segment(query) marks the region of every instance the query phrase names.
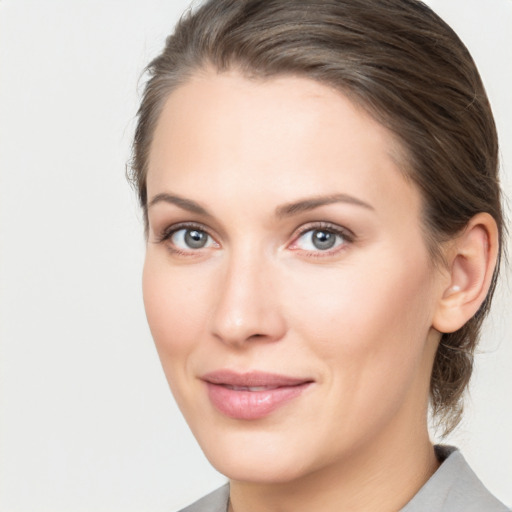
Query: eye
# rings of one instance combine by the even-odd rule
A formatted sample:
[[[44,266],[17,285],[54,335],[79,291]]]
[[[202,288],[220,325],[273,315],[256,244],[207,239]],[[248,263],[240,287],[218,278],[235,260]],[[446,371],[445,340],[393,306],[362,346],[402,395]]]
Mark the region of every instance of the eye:
[[[216,246],[216,244],[210,235],[206,232],[200,229],[190,227],[192,228],[183,228],[175,230],[167,237],[174,247],[180,250],[196,250]]]
[[[199,224],[184,222],[182,223],[174,224],[167,227],[160,232],[156,231],[154,242],[158,244],[162,244],[168,251],[177,256],[189,257],[204,256],[209,249],[216,249],[221,247],[214,237],[210,234],[208,229]]]
[[[297,241],[295,245],[303,250],[312,251],[314,250],[325,251],[343,243],[343,238],[338,234],[322,229],[321,230],[316,229],[310,230],[302,234]]]
[[[338,227],[330,226],[326,227],[320,226],[303,229],[290,248],[296,250],[300,250],[308,252],[322,252],[331,253],[343,247],[352,241],[351,235]]]

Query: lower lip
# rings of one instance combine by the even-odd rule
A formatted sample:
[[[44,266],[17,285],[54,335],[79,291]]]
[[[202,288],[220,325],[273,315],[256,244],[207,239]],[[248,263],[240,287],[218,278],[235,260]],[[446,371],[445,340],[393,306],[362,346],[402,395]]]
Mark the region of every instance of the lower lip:
[[[291,386],[285,386],[272,389],[256,391],[236,390],[220,385],[206,382],[210,401],[220,412],[229,417],[237,419],[248,420],[253,420],[265,417],[291,400],[301,395],[311,383],[309,382],[302,384]]]

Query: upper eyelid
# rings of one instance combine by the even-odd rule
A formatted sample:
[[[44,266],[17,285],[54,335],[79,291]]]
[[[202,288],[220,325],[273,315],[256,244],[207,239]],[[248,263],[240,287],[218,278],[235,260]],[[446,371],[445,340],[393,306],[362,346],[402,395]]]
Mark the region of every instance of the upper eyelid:
[[[194,222],[186,222],[181,222],[167,226],[158,233],[156,233],[157,242],[161,242],[168,239],[175,233],[183,229],[196,229],[204,232],[218,243],[215,236],[211,232],[207,227],[200,223]]]
[[[309,231],[320,230],[330,231],[344,236],[349,240],[353,240],[355,238],[355,234],[349,229],[345,227],[329,222],[322,221],[318,222],[314,222],[305,224],[297,229],[292,236],[295,238],[300,236]]]
[[[151,217],[149,222],[150,228],[150,233],[153,232],[157,238],[159,234],[167,233],[168,234],[175,230],[186,228],[198,229],[203,231],[210,235],[217,242],[229,240],[228,234],[222,224],[213,219],[213,224],[209,222],[206,223],[202,218],[197,219],[195,215],[187,216],[181,216],[173,221],[173,217],[169,218],[168,217],[166,222],[164,217],[160,219],[156,218],[152,224]]]

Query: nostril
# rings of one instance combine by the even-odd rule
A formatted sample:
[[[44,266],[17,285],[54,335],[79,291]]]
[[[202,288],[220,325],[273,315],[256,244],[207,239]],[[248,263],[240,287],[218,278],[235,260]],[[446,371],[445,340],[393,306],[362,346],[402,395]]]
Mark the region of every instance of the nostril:
[[[286,330],[286,325],[276,298],[272,301],[263,290],[262,282],[255,283],[254,272],[243,274],[234,267],[230,267],[230,274],[219,287],[219,294],[213,306],[210,322],[210,332],[217,338],[227,344],[240,346],[249,341],[261,343],[276,341],[282,338]]]

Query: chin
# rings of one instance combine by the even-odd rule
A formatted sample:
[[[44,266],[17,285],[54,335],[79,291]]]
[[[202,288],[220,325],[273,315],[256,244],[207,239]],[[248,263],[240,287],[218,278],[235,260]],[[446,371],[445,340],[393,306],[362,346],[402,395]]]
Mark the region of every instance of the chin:
[[[216,470],[232,480],[262,484],[283,483],[294,481],[315,470],[315,464],[304,448],[311,444],[305,439],[297,439],[290,433],[284,436],[282,432],[268,432],[231,432],[231,435],[217,433],[217,436],[206,439],[197,438],[208,460]]]
[[[246,457],[244,455],[243,460],[231,460],[224,458],[221,460],[210,460],[215,469],[230,479],[234,481],[248,482],[256,484],[281,484],[294,481],[302,477],[308,472],[306,467],[298,466],[297,461],[290,463],[286,460],[282,460],[283,455],[280,454],[281,460],[276,457],[269,459]]]

